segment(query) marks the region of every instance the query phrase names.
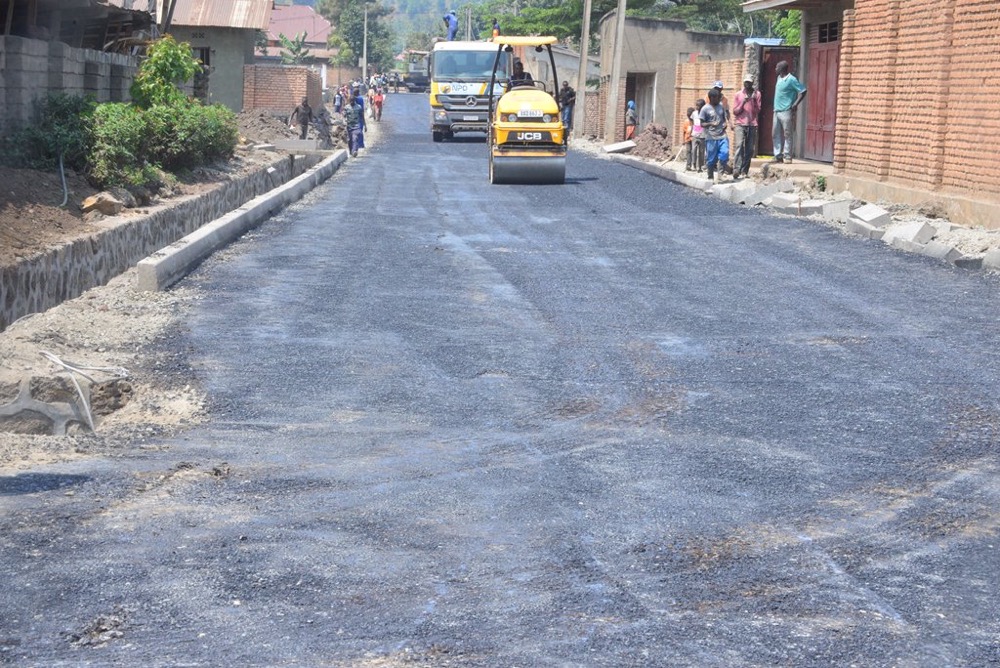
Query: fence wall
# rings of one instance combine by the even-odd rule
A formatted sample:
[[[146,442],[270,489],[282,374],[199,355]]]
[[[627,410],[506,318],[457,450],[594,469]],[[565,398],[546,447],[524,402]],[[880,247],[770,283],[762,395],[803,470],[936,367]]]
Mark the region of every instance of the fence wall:
[[[244,66],[244,92],[243,107],[245,111],[260,110],[287,117],[303,97],[308,97],[310,105],[317,110],[322,103],[322,83],[320,74],[305,66],[292,66],[265,64],[255,64]]]
[[[0,134],[6,134],[34,121],[38,100],[44,99],[49,93],[61,92],[72,95],[93,95],[98,102],[129,101],[129,90],[138,68],[138,60],[131,56],[70,47],[60,42],[39,40],[10,35],[0,35]]]

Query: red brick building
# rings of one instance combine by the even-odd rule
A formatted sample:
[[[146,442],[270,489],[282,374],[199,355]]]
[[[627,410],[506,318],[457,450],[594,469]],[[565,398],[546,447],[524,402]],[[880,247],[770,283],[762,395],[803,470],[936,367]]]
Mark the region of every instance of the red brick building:
[[[826,133],[832,146],[831,159],[838,172],[832,185],[869,200],[883,199],[912,204],[935,203],[954,221],[1000,228],[1000,218],[994,214],[1000,201],[1000,161],[981,147],[1000,131],[1000,101],[994,93],[1000,83],[1000,3],[995,0],[847,0],[818,3],[812,0],[750,0],[744,3],[745,11],[776,8],[803,9],[802,79],[810,89],[799,122],[799,155],[806,157],[826,140],[817,133]]]

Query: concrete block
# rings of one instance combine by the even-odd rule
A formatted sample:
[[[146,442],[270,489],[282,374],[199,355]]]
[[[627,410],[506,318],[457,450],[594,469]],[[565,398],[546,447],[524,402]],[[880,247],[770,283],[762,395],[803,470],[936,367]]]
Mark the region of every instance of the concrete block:
[[[904,238],[896,237],[889,238],[887,233],[882,240],[890,246],[907,252],[923,254],[926,247],[926,245],[924,244],[908,240]]]
[[[936,228],[939,234],[946,234],[956,229],[959,229],[963,226],[946,221],[940,220],[934,220],[929,223]]]
[[[850,207],[851,201],[846,199],[839,199],[837,200],[828,200],[824,203],[821,213],[824,219],[828,221],[846,223],[851,215]]]
[[[1000,270],[1000,249],[995,248],[987,252],[982,258],[982,268],[993,270]]]
[[[754,193],[747,197],[744,202],[748,206],[755,206],[762,203],[767,199],[773,197],[775,194],[792,192],[794,189],[794,185],[789,179],[784,179],[767,184],[757,188]]]
[[[732,202],[735,188],[735,184],[731,183],[719,183],[711,186],[711,194],[725,201]]]
[[[810,199],[808,200],[800,201],[798,215],[806,216],[822,214],[823,208],[826,202],[823,200]]]
[[[903,241],[924,245],[931,241],[937,233],[937,229],[925,222],[915,221],[895,226],[887,231],[883,239],[887,243],[892,244],[895,239],[899,239]]]
[[[881,240],[885,232],[884,229],[870,225],[852,217],[847,221],[845,230],[849,233],[858,235],[870,239]]]
[[[984,258],[977,256],[963,256],[963,257],[956,259],[954,263],[956,267],[973,270],[978,270],[984,268]]]
[[[794,215],[798,215],[800,199],[799,195],[795,193],[776,193],[764,203],[779,212]]]
[[[606,153],[625,153],[636,147],[635,141],[629,140],[621,142],[605,145],[602,150]]]
[[[884,209],[873,204],[867,204],[852,211],[850,215],[867,224],[877,227],[883,227],[891,223],[891,216],[889,212]]]
[[[743,203],[756,192],[758,186],[757,183],[752,180],[741,180],[733,183],[732,200],[735,203]]]
[[[276,149],[292,152],[301,151],[314,152],[318,150],[318,140],[312,139],[301,140],[299,139],[291,139],[287,140],[275,140],[274,145]]]
[[[942,260],[953,264],[959,258],[963,257],[962,253],[952,246],[941,242],[932,240],[924,248],[922,252],[930,257]]]

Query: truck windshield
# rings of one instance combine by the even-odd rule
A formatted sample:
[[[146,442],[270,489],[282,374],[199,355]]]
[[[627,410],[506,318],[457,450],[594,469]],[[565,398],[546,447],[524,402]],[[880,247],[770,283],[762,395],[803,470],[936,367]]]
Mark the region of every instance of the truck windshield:
[[[435,54],[434,61],[434,78],[479,79],[487,79],[491,76],[496,52],[472,51],[443,51]],[[506,66],[508,57],[502,55],[497,74],[498,81],[507,78]]]

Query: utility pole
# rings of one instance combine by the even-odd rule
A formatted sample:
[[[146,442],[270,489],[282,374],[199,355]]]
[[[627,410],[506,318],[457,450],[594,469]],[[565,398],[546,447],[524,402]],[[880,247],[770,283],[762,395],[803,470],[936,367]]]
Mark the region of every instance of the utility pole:
[[[364,16],[363,39],[362,70],[362,82],[365,87],[368,83],[367,66],[367,53],[368,31],[368,2],[364,1]]]
[[[614,47],[612,73],[608,97],[608,106],[606,113],[605,142],[608,132],[612,132],[612,142],[621,140],[613,135],[618,121],[623,112],[619,109],[619,84],[621,76],[622,58],[627,0],[619,0],[616,15],[616,33]]]
[[[580,44],[580,53],[578,75],[576,89],[576,99],[572,122],[575,136],[581,136],[585,130],[586,108],[586,84],[589,61],[588,55],[590,34],[590,20],[592,8],[592,0],[584,0],[584,6]]]

